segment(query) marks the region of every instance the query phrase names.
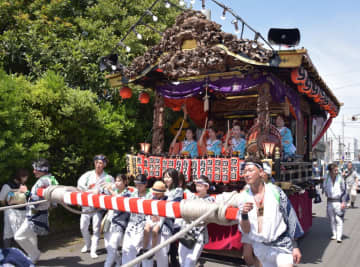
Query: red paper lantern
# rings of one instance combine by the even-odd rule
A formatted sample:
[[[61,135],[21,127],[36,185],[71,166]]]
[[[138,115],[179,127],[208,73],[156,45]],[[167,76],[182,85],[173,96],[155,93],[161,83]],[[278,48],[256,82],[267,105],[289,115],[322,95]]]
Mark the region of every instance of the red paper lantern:
[[[180,111],[181,109],[181,107],[180,106],[176,106],[171,109],[174,111]]]
[[[308,78],[308,74],[306,70],[302,67],[294,69],[293,69],[291,73],[291,79],[294,84],[299,85],[303,85],[305,84],[305,80]]]
[[[150,100],[150,95],[146,92],[141,92],[139,95],[139,102],[142,104],[148,104]]]
[[[132,90],[128,87],[124,86],[126,87],[124,87],[119,90],[119,94],[122,98],[123,99],[128,99],[132,97]]]
[[[310,95],[314,86],[313,82],[309,79],[308,78],[305,82],[305,84],[303,88],[304,93],[308,95],[309,98],[310,96]]]
[[[310,79],[306,79],[304,83],[305,84],[298,84],[298,91],[301,93],[306,94],[310,94],[311,90],[312,90],[313,84],[311,80]]]

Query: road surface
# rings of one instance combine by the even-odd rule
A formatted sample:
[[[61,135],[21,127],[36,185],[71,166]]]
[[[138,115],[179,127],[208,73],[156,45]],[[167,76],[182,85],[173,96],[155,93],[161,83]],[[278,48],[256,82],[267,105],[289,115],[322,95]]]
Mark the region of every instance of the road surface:
[[[360,266],[360,254],[358,251],[358,244],[360,241],[360,208],[347,209],[345,216],[343,243],[339,244],[335,241],[330,241],[330,227],[325,210],[326,204],[324,200],[322,203],[313,205],[313,211],[315,214],[313,220],[313,226],[309,232],[300,240],[299,244],[303,255],[301,263],[297,266],[306,267],[317,267],[321,266],[334,267],[355,267]],[[103,266],[106,254],[103,243],[103,238],[100,242],[99,258],[94,260],[90,258],[89,254],[79,253],[83,244],[81,240],[79,232],[75,233],[69,233],[59,234],[40,239],[39,243],[42,254],[37,266],[69,266],[73,267],[84,266],[98,267]],[[228,264],[220,264],[216,262],[205,261],[204,267],[227,266],[235,266]],[[360,207],[360,201],[358,197],[356,206]]]

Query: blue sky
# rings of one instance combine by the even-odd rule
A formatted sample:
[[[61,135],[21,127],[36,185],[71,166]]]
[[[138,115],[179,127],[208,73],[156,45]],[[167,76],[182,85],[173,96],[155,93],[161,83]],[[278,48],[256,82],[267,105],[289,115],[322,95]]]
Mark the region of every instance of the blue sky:
[[[342,134],[341,123],[344,114],[345,122],[345,137],[355,137],[360,139],[360,121],[351,123],[351,116],[360,113],[360,51],[359,47],[360,39],[360,1],[349,0],[341,1],[328,0],[276,1],[255,0],[251,1],[239,0],[219,0],[245,20],[248,24],[267,38],[267,33],[270,27],[288,28],[297,27],[301,33],[301,40],[298,48],[306,48],[315,66],[324,80],[340,101],[344,103],[339,115],[334,121],[331,128],[336,136]],[[230,23],[233,18],[228,13],[225,21],[220,19],[223,10],[210,0],[206,0],[206,7],[210,8],[212,13],[212,19],[223,26],[224,31],[234,33],[234,26]],[[201,10],[201,0],[196,0],[194,9]],[[252,38],[253,34],[248,34],[244,37]],[[185,0],[188,4],[191,0]]]

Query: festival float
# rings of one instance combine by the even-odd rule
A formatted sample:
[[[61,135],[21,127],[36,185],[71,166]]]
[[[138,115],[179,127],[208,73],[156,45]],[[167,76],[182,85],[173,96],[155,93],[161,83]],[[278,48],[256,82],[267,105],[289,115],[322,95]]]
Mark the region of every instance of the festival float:
[[[253,40],[247,39],[221,31],[221,25],[208,19],[201,11],[186,10],[177,17],[174,25],[163,32],[161,41],[142,55],[134,59],[130,65],[106,76],[113,88],[118,88],[124,98],[132,97],[131,87],[135,85],[145,89],[139,96],[140,103],[149,103],[149,95],[145,90],[153,90],[155,96],[152,135],[151,143],[143,142],[139,153],[128,153],[127,158],[127,167],[130,174],[144,173],[150,178],[154,177],[160,179],[165,169],[174,168],[183,173],[188,184],[201,175],[208,176],[219,192],[238,190],[244,185],[241,169],[243,160],[236,156],[226,154],[216,157],[207,154],[199,146],[199,157],[193,158],[171,151],[164,147],[165,118],[164,114],[166,107],[180,113],[185,106],[189,117],[199,129],[206,128],[206,120],[210,117],[225,128],[228,120],[237,119],[246,133],[246,156],[255,155],[270,163],[275,181],[288,194],[305,232],[309,230],[312,224],[312,200],[313,196],[312,165],[312,151],[339,112],[340,103],[320,76],[309,56],[306,49],[296,49],[276,50],[255,30]],[[242,247],[241,236],[236,226],[224,226],[209,224],[210,241],[205,247],[206,251],[216,254],[238,256]],[[292,131],[297,153],[289,160],[283,161],[281,136],[279,131],[274,125],[274,119],[277,114],[282,114],[290,120],[288,126]],[[270,42],[282,41],[291,45],[299,41],[299,34],[297,30],[271,29],[269,36]],[[322,118],[321,129],[314,138],[312,132],[314,119]],[[242,22],[242,31],[247,24],[229,8],[221,5],[225,12],[230,12],[238,20],[233,23],[238,31],[237,21]],[[290,40],[294,34],[296,40]],[[269,48],[259,41],[264,41]]]

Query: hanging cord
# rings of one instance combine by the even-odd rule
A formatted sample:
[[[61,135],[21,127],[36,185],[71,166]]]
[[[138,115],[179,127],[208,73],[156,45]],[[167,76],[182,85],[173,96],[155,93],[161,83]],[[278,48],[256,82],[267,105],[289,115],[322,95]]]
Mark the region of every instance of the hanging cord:
[[[135,265],[146,259],[151,256],[164,247],[175,241],[183,236],[193,228],[202,223],[203,221],[204,220],[215,212],[221,207],[221,210],[225,210],[224,208],[219,205],[214,205],[216,206],[211,207],[208,211],[183,229],[168,239],[164,242],[151,249],[145,253],[131,261],[121,266],[124,267],[130,267]],[[237,193],[236,191],[235,191],[231,193],[229,198],[223,202],[222,201],[222,206],[227,206],[229,202],[230,203],[233,198]]]

